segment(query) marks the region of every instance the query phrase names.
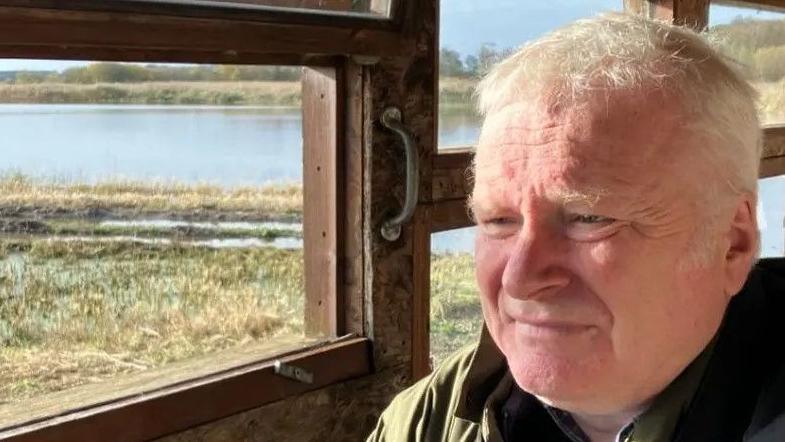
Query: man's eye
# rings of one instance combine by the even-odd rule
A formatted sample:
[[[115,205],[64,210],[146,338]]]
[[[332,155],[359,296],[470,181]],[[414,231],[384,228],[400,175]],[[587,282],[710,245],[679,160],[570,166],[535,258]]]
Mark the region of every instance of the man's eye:
[[[519,220],[514,217],[493,217],[482,220],[479,224],[481,231],[488,236],[498,238],[504,238],[514,234],[517,230],[519,226]]]
[[[596,215],[577,214],[570,217],[570,221],[574,223],[591,224],[598,224],[614,222],[612,218]]]
[[[579,241],[596,241],[607,237],[615,233],[626,224],[616,219],[604,216],[591,214],[572,214],[567,217],[568,222],[565,227],[567,235],[572,238]]]
[[[492,218],[484,222],[488,224],[499,225],[504,225],[517,223],[518,222],[514,219],[510,217],[501,217],[497,218]]]

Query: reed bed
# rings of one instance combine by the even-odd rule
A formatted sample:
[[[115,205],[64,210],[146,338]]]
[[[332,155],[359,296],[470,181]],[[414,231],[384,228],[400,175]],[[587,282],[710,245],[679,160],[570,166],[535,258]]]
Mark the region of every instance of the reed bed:
[[[143,182],[127,180],[114,180],[92,184],[72,182],[68,180],[37,179],[21,174],[7,174],[0,177],[0,208],[27,209],[31,211],[57,213],[92,209],[121,210],[140,216],[149,213],[185,212],[206,214],[239,212],[260,218],[298,217],[302,212],[302,186],[298,184],[276,184],[227,188],[210,184],[187,184],[175,182]]]

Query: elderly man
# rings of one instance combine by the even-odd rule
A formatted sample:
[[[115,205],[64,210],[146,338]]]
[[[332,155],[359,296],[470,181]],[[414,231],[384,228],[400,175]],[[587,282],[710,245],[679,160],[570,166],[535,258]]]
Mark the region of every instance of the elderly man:
[[[369,441],[785,441],[785,281],[776,274],[785,267],[775,262],[756,262],[759,240],[756,216],[757,183],[761,138],[751,86],[696,34],[688,30],[623,14],[609,14],[575,23],[527,45],[494,68],[479,86],[479,101],[485,119],[474,164],[475,184],[471,207],[477,222],[476,271],[486,326],[479,343],[449,358],[432,374],[398,396],[383,415]]]

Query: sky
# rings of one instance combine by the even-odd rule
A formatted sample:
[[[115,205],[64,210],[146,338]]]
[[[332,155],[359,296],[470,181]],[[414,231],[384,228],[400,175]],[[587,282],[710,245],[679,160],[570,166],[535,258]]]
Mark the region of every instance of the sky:
[[[499,48],[516,47],[526,41],[537,37],[552,29],[562,26],[576,19],[593,15],[599,12],[622,9],[622,0],[555,0],[523,2],[519,0],[442,0],[441,9],[441,46],[456,50],[464,54],[474,53],[484,44],[493,44]],[[741,8],[712,5],[710,12],[710,24],[715,25],[728,23],[738,16],[757,19],[770,19],[785,18],[785,14]],[[0,59],[0,71],[9,70],[62,70],[70,67],[84,65],[83,61],[27,60]]]

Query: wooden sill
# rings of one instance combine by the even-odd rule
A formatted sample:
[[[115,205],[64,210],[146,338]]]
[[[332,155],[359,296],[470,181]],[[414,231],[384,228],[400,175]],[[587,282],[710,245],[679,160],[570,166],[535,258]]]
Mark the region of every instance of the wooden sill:
[[[140,373],[137,378],[90,386],[61,393],[44,401],[18,404],[0,409],[0,420],[4,425],[23,416],[25,422],[0,430],[0,439],[18,442],[25,441],[37,442],[75,440],[86,442],[106,440],[109,434],[113,441],[135,441],[152,439],[225,417],[285,398],[371,373],[370,344],[367,338],[347,338],[302,348],[302,340],[297,351],[290,346],[295,342],[277,343],[278,355],[259,362],[259,352],[242,351],[237,354],[229,353],[165,367],[159,371]],[[306,384],[275,374],[274,363],[280,361],[313,373],[313,383]],[[82,399],[90,399],[91,406],[75,407],[74,395]],[[223,371],[214,371],[222,363]],[[257,362],[247,362],[255,356]],[[226,369],[227,363],[234,368]]]

